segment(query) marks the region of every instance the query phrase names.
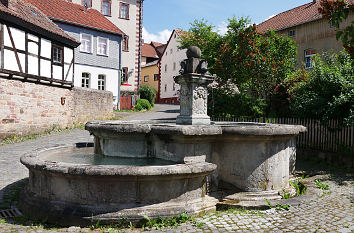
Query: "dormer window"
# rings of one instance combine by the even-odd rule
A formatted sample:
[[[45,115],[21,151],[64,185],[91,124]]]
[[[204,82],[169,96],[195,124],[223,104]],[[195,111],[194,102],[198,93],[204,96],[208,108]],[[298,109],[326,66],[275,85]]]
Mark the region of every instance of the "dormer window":
[[[102,0],[102,14],[106,16],[111,16],[111,0]]]
[[[129,17],[129,4],[123,3],[121,1],[120,6],[120,18],[123,19],[127,19],[128,21]]]

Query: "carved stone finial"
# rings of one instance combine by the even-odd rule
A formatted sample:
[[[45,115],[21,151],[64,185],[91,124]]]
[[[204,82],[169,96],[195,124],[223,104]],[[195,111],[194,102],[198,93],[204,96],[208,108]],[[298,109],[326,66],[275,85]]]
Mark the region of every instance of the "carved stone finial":
[[[187,49],[187,53],[186,54],[188,59],[193,58],[201,58],[201,51],[199,47],[196,46],[192,46]]]
[[[186,56],[187,54],[187,59],[183,60],[181,64],[180,74],[188,74],[192,73],[201,74],[205,74],[207,71],[207,64],[206,60],[202,59],[201,58],[201,49],[196,46],[192,46],[187,49]]]

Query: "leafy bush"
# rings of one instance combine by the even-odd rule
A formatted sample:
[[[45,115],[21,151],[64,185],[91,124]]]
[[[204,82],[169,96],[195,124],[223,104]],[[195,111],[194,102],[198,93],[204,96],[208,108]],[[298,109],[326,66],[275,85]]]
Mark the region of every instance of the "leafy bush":
[[[148,100],[152,107],[154,104],[156,96],[156,90],[150,86],[146,85],[141,85],[141,86],[139,90],[140,98]]]
[[[137,105],[141,105],[143,109],[148,110],[150,110],[152,107],[149,101],[145,99],[141,99],[137,100]]]
[[[134,107],[134,111],[138,112],[143,110],[144,109],[141,104],[137,103]]]
[[[216,88],[209,91],[209,95],[208,114],[213,117],[220,118],[232,118],[236,117],[255,118],[261,117],[265,114],[263,110],[265,108],[266,104],[264,100],[255,98],[245,93],[230,92],[223,89]]]
[[[300,84],[294,90],[294,96],[291,100],[290,106],[293,114],[297,117],[311,118],[320,119],[322,123],[326,123],[331,119],[341,119],[344,125],[350,125],[354,123],[354,71],[353,67],[354,61],[347,53],[342,52],[338,55],[325,53],[320,57],[318,54],[315,58],[315,64],[313,70],[310,72],[308,81]]]

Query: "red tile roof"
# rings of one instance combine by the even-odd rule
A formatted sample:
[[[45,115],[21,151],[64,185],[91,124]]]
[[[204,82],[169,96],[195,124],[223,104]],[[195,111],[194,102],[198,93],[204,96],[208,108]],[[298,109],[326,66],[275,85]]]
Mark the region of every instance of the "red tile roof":
[[[158,56],[154,47],[150,44],[144,43],[142,46],[142,56],[145,57],[158,58]]]
[[[311,2],[289,10],[281,13],[263,22],[257,26],[257,30],[261,33],[263,33],[271,29],[278,31],[285,29],[316,20],[321,19],[322,15],[318,11],[320,5],[320,1],[318,0],[315,3]],[[348,0],[346,1],[353,4],[354,0]]]
[[[68,43],[73,46],[78,46],[79,42],[69,36],[60,28],[48,18],[48,17],[35,7],[28,3],[22,0],[2,0],[0,3],[0,16],[5,22],[8,21],[18,25],[19,26],[25,27],[30,31],[32,31],[36,34],[41,34],[61,42]]]
[[[156,47],[154,48],[164,45],[162,43],[150,41],[152,42],[150,44],[154,47]]]
[[[102,14],[96,10],[92,9],[85,9],[84,6],[63,0],[25,0],[28,2],[40,9],[40,10],[54,21],[70,23],[98,30],[116,34],[124,34],[122,31],[106,18]]]

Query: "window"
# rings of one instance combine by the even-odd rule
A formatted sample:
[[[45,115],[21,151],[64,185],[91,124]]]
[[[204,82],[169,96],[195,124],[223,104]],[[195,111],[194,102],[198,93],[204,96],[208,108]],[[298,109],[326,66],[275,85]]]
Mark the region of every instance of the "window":
[[[129,37],[125,35],[123,37],[123,41],[122,50],[125,51],[129,51]]]
[[[120,6],[120,18],[123,19],[129,19],[129,4],[123,3],[121,1]]]
[[[80,41],[81,43],[80,50],[81,52],[92,53],[92,42],[93,40],[91,35],[83,34],[81,34],[80,37],[81,37]]]
[[[122,82],[124,83],[128,81],[128,67],[123,67],[122,70]]]
[[[295,30],[290,30],[289,33],[289,37],[295,37],[296,35],[296,34]]]
[[[176,68],[176,62],[174,62],[173,65],[173,69],[175,72]]]
[[[98,75],[98,90],[105,90],[105,75]]]
[[[316,50],[312,49],[307,49],[309,50],[305,50],[305,69],[309,69],[313,67],[313,59],[312,57],[316,54]]]
[[[63,47],[58,46],[56,45],[52,45],[52,59],[53,63],[54,63],[62,65],[63,63]]]
[[[82,73],[82,83],[81,87],[88,88],[90,87],[90,74],[88,73]]]
[[[154,81],[158,81],[158,74],[154,74]]]
[[[165,74],[167,71],[167,63],[165,66]]]
[[[165,92],[167,92],[167,84],[165,84],[164,89]]]
[[[97,54],[99,55],[103,55],[108,56],[108,46],[109,42],[108,39],[99,37],[97,39]]]
[[[111,16],[111,0],[102,0],[102,14],[106,16]]]
[[[144,76],[144,82],[148,82],[149,80],[149,76]]]
[[[82,0],[82,4],[85,8],[89,8],[92,7],[92,1],[90,0]]]

